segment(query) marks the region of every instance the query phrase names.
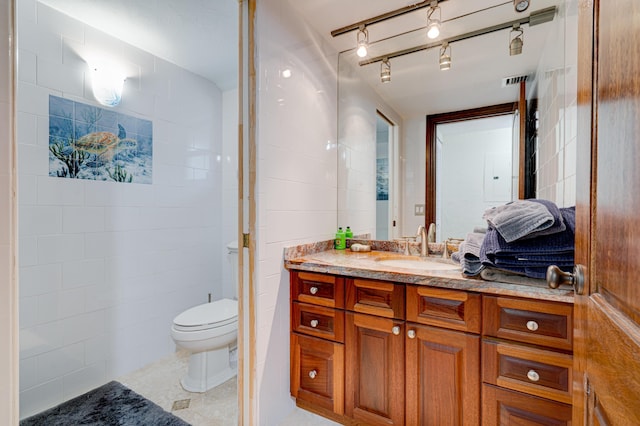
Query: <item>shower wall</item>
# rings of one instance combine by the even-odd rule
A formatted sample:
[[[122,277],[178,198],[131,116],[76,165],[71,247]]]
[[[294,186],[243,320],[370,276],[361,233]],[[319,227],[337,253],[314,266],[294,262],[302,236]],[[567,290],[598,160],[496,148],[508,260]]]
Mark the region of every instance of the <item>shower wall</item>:
[[[224,188],[223,178],[234,174],[236,158],[223,141],[223,133],[234,139],[233,131],[224,131],[222,121],[225,98],[234,104],[228,107],[237,111],[234,95],[225,96],[213,83],[150,54],[126,44],[34,1],[19,1],[18,6],[18,160],[20,311],[20,417],[25,417],[52,406],[172,353],[175,347],[168,331],[173,317],[186,308],[206,301],[208,292],[215,298],[222,297],[222,268],[227,268],[224,230],[235,226],[235,216],[221,218],[222,199],[233,188]],[[106,54],[128,70],[121,104],[111,110],[153,123],[152,184],[49,176],[49,95],[84,104],[98,105],[92,95],[86,57],[95,54]],[[226,179],[228,187],[236,184]]]

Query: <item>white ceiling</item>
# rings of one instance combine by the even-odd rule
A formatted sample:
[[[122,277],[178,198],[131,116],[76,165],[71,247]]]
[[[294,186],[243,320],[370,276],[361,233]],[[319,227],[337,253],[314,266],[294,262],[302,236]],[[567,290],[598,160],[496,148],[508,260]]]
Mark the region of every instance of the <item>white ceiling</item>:
[[[238,33],[238,18],[239,4],[236,0],[37,0],[43,3],[125,42],[196,73],[212,81],[223,91],[237,87]]]
[[[224,91],[237,86],[237,55],[238,1],[233,0],[38,0],[126,42],[179,65],[213,81]],[[509,29],[451,44],[453,69],[443,72],[438,69],[438,48],[391,59],[392,81],[382,85],[379,80],[380,64],[356,66],[374,89],[399,113],[404,117],[457,110],[518,100],[518,86],[501,88],[501,79],[506,76],[533,74],[537,67],[543,43],[553,24],[548,23],[531,27],[524,25],[524,46],[522,55],[508,56]],[[289,4],[339,52],[354,59],[355,31],[334,38],[329,34],[332,30],[412,4],[417,0],[292,0]],[[443,25],[441,39],[519,18],[534,11],[561,4],[564,0],[532,0],[530,9],[522,14],[515,13],[511,0],[440,0]],[[371,55],[375,56],[426,43],[426,7],[403,16],[368,27],[371,44]]]

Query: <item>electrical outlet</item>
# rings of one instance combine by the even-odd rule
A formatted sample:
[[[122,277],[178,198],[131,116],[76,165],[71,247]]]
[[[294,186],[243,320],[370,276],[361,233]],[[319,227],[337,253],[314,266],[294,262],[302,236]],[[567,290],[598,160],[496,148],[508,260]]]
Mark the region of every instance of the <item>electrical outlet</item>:
[[[414,208],[415,216],[424,216],[425,214],[425,205],[423,204],[416,204]]]

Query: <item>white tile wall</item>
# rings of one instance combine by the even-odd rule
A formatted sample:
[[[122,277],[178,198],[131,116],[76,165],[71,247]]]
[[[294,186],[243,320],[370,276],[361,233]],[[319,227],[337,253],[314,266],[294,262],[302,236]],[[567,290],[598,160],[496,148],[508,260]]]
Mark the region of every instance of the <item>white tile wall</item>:
[[[225,245],[231,237],[235,238],[236,218],[228,200],[237,199],[237,136],[237,90],[222,93],[213,83],[115,39],[35,1],[19,1],[18,141],[20,273],[20,417],[31,415],[168,354],[175,349],[169,333],[172,318],[184,309],[207,300],[207,292],[221,298],[223,277],[230,276]],[[119,111],[152,121],[154,142],[153,185],[127,184],[48,177],[48,112],[49,94],[97,106],[91,94],[84,59],[96,51],[109,52],[124,63],[129,73]],[[8,178],[0,173],[0,196],[6,193]],[[0,133],[0,152],[5,152],[9,141]],[[0,255],[6,244],[3,227],[0,231]],[[7,225],[7,211],[0,210],[0,224]],[[6,164],[0,164],[0,170],[9,170]],[[7,0],[0,0],[3,9]]]
[[[332,238],[337,227],[336,210],[336,159],[335,140],[337,132],[336,123],[336,71],[337,57],[331,53],[320,35],[312,33],[286,0],[266,0],[257,3],[258,97],[257,107],[258,145],[258,223],[256,329],[256,378],[257,406],[256,423],[262,425],[277,425],[294,408],[289,393],[289,343],[288,272],[283,269],[282,253],[285,246]],[[292,69],[292,76],[286,80],[279,72],[286,68]],[[328,140],[334,145],[327,151]]]
[[[568,0],[562,4],[557,20],[555,19],[537,71],[538,93],[538,102],[541,124],[539,130],[537,184],[538,198],[548,199],[564,207],[575,205],[576,142],[577,82],[577,0]]]

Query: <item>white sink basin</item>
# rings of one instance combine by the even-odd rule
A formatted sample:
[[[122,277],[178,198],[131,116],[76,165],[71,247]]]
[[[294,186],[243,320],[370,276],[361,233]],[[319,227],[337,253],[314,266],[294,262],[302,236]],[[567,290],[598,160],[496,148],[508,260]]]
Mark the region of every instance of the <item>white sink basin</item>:
[[[375,260],[382,265],[393,267],[412,269],[428,271],[460,270],[460,266],[449,261],[439,261],[435,259],[429,258],[411,257],[413,256],[401,257],[380,257]]]

